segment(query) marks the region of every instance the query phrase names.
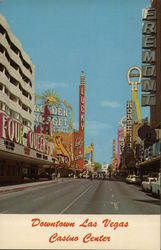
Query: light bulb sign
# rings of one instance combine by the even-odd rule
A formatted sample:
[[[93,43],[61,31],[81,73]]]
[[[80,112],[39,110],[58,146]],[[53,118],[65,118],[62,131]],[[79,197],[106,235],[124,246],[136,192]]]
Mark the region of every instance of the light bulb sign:
[[[155,94],[156,88],[156,48],[157,44],[156,37],[156,20],[157,22],[156,13],[156,9],[154,8],[144,8],[142,14],[142,78],[143,76],[142,85],[142,92],[146,92],[142,94],[142,106],[152,106],[156,105],[156,98]]]
[[[54,148],[53,143],[49,142],[46,138],[42,137],[40,134],[36,133],[30,129],[28,129],[27,134],[27,141],[25,138],[24,133],[24,129],[23,125],[19,122],[15,120],[3,113],[0,113],[0,138],[4,138],[2,139],[9,141],[7,142],[12,142],[34,150],[39,152],[42,153],[53,156],[53,150]]]
[[[81,130],[84,130],[85,116],[85,101],[84,90],[84,86],[83,84],[80,88],[80,109],[81,115],[80,124]]]
[[[130,85],[132,85],[132,89],[136,89],[137,91],[137,85],[141,83],[142,75],[140,68],[136,66],[132,66],[134,67],[129,68],[127,75],[128,83]]]
[[[130,152],[132,148],[132,101],[127,101],[126,108],[127,117],[126,130],[126,140],[127,152]]]
[[[70,131],[72,128],[72,123],[73,111],[70,105],[65,105],[64,102],[57,102],[53,103],[48,103],[48,107],[50,112],[50,117],[49,115],[48,119],[51,124],[53,133],[54,132],[70,132]],[[44,121],[44,116],[45,104],[36,104],[34,108],[35,120],[35,124],[36,126],[40,125],[42,128]]]

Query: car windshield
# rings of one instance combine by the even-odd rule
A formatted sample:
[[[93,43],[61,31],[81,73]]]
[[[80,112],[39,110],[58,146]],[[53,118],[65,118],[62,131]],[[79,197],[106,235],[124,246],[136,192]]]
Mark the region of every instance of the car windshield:
[[[156,181],[156,179],[154,178],[149,178],[149,181],[152,182]]]

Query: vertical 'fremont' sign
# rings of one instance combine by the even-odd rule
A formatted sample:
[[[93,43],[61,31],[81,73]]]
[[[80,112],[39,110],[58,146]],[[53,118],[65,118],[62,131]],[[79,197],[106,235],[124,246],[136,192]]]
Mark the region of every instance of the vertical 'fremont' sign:
[[[145,92],[149,92],[151,93],[142,94],[142,106],[152,106],[156,105],[156,98],[155,94],[156,88],[156,48],[156,9],[152,8],[144,8],[142,14],[142,78],[143,76],[142,85],[142,91]]]

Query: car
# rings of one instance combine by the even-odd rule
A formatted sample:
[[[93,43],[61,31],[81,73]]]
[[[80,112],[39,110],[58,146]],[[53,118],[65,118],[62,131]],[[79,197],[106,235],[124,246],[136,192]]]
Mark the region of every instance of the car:
[[[146,177],[144,181],[142,181],[141,186],[142,184],[142,189],[147,192],[151,192],[152,190],[152,182],[156,181],[156,178],[152,177]]]
[[[50,174],[46,172],[42,172],[37,175],[37,179],[46,179],[51,180],[52,179],[51,175],[48,175]]]
[[[140,177],[141,176],[136,176],[136,182],[134,182],[138,185],[141,185],[142,181]]]
[[[126,183],[130,184],[134,183],[132,184],[136,183],[136,175],[128,175],[126,179]]]
[[[90,174],[88,172],[84,172],[82,176],[82,177],[86,179],[90,178]]]
[[[158,173],[158,176],[156,181],[151,183],[152,187],[152,195],[154,196],[158,196],[156,197],[160,198],[161,192],[161,186],[160,188],[161,180],[161,173]]]

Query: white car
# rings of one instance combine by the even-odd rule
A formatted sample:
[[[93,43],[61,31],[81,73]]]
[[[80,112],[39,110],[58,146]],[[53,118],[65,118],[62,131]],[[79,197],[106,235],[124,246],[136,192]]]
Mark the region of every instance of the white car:
[[[160,199],[161,191],[161,186],[160,188],[161,182],[161,173],[159,173],[156,181],[154,182],[152,182],[151,186],[152,184],[152,193],[154,196],[158,196]]]
[[[136,175],[128,175],[126,179],[126,182],[130,184],[131,183],[136,183]]]
[[[152,177],[148,177],[142,182],[141,186],[142,184],[142,188],[144,191],[151,192],[152,190],[152,182],[155,182],[157,178]]]
[[[90,178],[90,174],[88,172],[84,172],[82,176],[82,177],[86,179]]]

